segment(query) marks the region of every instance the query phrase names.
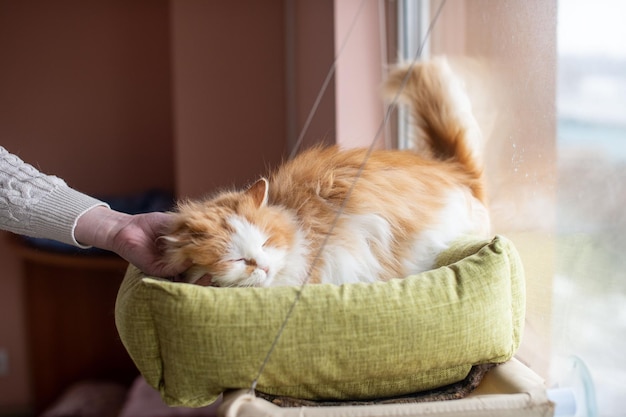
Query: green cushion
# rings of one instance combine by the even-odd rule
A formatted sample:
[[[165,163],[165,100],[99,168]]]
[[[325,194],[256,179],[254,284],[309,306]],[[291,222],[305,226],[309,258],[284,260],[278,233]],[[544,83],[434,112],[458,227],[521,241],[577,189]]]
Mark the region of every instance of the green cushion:
[[[519,256],[510,241],[498,236],[491,241],[459,241],[439,257],[439,268],[416,275],[384,283],[306,286],[255,388],[269,394],[309,399],[369,399],[400,395],[431,389],[462,380],[474,364],[504,362],[510,359],[519,346],[524,319],[525,299],[523,271]],[[172,406],[202,406],[213,402],[224,390],[250,387],[299,289],[295,287],[256,288],[216,288],[177,283],[145,277],[131,265],[120,289],[116,306],[116,321],[122,341],[148,383],[160,390],[163,399]]]

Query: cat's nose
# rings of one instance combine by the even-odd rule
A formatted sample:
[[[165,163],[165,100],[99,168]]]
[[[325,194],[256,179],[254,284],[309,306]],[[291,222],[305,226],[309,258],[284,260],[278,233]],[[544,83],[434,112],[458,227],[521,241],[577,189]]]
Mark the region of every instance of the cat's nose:
[[[264,266],[260,265],[257,267],[266,273],[264,274],[268,274],[269,270],[269,267],[268,266]]]

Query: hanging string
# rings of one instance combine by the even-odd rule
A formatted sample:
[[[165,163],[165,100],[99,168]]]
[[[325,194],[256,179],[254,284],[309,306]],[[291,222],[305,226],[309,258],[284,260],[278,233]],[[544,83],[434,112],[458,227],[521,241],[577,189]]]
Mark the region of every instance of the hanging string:
[[[343,213],[355,187],[363,172],[368,160],[371,155],[380,136],[388,123],[392,113],[396,106],[399,98],[408,81],[413,68],[419,60],[436,22],[447,0],[442,0],[430,23],[423,40],[410,63],[396,94],[390,103],[384,117],[379,126],[377,131],[368,148],[366,154],[343,201],[320,247],[312,261],[307,277],[300,286],[280,327],[258,371],[257,375],[252,382],[250,389],[251,393],[254,393],[259,380],[265,369],[286,327],[288,322],[301,298],[305,288],[309,281],[311,272],[317,264],[326,246],[331,235]],[[339,54],[338,55],[329,74],[334,73]],[[344,40],[342,47],[345,46],[346,40]],[[360,12],[361,6],[357,12],[357,16]]]
[[[388,71],[388,67],[387,63],[388,57],[388,51],[387,36],[388,38],[386,19],[386,10],[385,8],[386,0],[378,0],[379,31],[380,58],[381,66],[381,73],[383,74],[383,78],[386,78]],[[391,132],[389,124],[387,124],[384,129],[385,147],[387,149],[391,148]]]

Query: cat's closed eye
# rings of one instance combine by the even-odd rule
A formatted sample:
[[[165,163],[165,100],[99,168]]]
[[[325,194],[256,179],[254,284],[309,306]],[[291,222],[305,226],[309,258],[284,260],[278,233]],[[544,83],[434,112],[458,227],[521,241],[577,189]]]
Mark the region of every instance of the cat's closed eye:
[[[230,261],[232,262],[242,262],[249,266],[256,266],[257,264],[257,262],[251,259],[243,258],[240,258],[236,259]]]

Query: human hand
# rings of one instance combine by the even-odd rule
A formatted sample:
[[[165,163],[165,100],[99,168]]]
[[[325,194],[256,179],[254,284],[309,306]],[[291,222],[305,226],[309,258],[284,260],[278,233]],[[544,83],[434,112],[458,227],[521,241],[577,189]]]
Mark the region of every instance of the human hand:
[[[168,265],[163,261],[163,254],[158,245],[158,239],[167,229],[173,219],[170,214],[159,212],[131,215],[115,211],[100,205],[89,210],[78,219],[74,233],[76,240],[82,244],[93,246],[103,249],[113,251],[148,275],[163,277],[175,277],[189,268],[190,264]]]

